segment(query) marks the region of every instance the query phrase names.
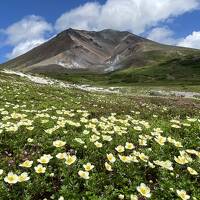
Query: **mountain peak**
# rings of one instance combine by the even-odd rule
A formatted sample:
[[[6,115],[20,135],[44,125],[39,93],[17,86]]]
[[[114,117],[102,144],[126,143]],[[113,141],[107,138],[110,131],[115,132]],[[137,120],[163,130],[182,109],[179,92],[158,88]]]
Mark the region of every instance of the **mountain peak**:
[[[101,31],[87,31],[70,28],[60,33],[55,37],[45,43],[14,59],[9,61],[1,66],[5,68],[15,69],[24,71],[52,73],[75,73],[79,72],[92,73],[105,73],[132,66],[145,66],[148,64],[152,64],[152,58],[148,55],[156,56],[162,54],[162,57],[170,57],[170,54],[184,54],[185,49],[177,47],[173,47],[159,44],[141,37],[125,31],[118,31],[110,29],[106,29]]]
[[[59,33],[58,35],[65,33],[89,33],[87,34],[91,33],[96,34],[100,33],[104,33],[113,34],[111,33],[120,34],[133,34],[127,31],[119,31],[112,29],[104,29],[99,31],[89,30],[76,29],[72,28],[69,28]]]

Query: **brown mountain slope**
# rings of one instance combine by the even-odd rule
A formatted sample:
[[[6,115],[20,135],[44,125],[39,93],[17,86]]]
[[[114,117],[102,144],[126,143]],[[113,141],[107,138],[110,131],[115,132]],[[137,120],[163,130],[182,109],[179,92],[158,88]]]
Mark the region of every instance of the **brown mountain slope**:
[[[28,72],[44,73],[70,73],[105,73],[132,66],[138,67],[142,66],[151,65],[155,63],[160,63],[171,59],[171,58],[184,56],[199,51],[195,50],[164,45],[159,44],[127,32],[122,32],[111,30],[105,30],[98,32],[69,29],[62,32],[52,39],[43,44],[20,56],[1,65],[1,67]]]

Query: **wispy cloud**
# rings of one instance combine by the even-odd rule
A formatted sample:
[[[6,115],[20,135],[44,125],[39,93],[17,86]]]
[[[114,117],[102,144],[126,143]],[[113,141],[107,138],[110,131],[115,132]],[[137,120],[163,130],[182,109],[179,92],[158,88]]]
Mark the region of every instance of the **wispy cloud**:
[[[173,31],[166,27],[157,27],[155,28],[154,28],[148,33],[147,38],[157,42],[166,44],[170,45],[174,45],[184,47],[200,49],[200,31],[195,31],[190,34],[187,36],[183,38],[175,38],[175,34]]]
[[[42,38],[37,38],[39,39],[34,39],[28,40],[24,42],[21,42],[16,45],[11,52],[6,54],[6,57],[12,59],[10,58],[14,58],[25,53],[30,50],[38,46],[46,41],[46,40]]]
[[[176,45],[178,43],[180,39],[175,39],[174,37],[175,33],[167,27],[158,27],[154,28],[148,33],[147,38],[154,41],[161,43],[172,45]]]
[[[178,43],[177,44],[177,45],[187,47],[200,49],[200,31],[194,31],[194,32],[183,39]]]
[[[13,52],[8,53],[7,56],[9,58],[13,58],[24,53],[42,43],[46,40],[47,33],[52,32],[53,28],[50,23],[46,22],[43,18],[39,16],[32,15],[30,16],[24,17],[23,19],[11,25],[4,30],[1,30],[1,35],[4,35],[5,40],[4,45],[9,45],[14,47],[12,51]]]

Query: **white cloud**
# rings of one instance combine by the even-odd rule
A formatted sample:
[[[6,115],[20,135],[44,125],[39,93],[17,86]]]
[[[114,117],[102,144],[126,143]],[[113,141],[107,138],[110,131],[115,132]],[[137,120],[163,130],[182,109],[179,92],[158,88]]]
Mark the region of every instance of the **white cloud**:
[[[157,27],[153,29],[148,33],[147,38],[157,42],[171,45],[175,45],[177,46],[193,48],[200,49],[200,31],[195,31],[193,32],[189,35],[184,38],[180,38],[176,39],[174,37],[175,33],[171,30],[169,28],[163,27]]]
[[[62,16],[57,19],[56,24],[55,26],[57,31],[61,31],[66,29],[67,28],[72,28],[88,30],[91,29],[96,30],[97,28],[95,22],[98,18],[100,14],[101,7],[100,4],[96,3],[87,3],[83,6],[81,6],[63,14]]]
[[[157,24],[158,22],[168,20],[169,18],[177,16],[189,11],[190,11],[199,7],[199,0],[149,0],[107,0],[105,4],[101,5],[97,2],[93,2],[87,3],[79,7],[67,12],[60,16],[56,22],[55,26],[57,31],[61,31],[65,29],[70,27],[80,29],[95,30],[99,30],[109,28],[120,30],[129,30],[134,33],[139,34],[143,32],[148,28]]]
[[[40,38],[44,37],[45,33],[52,30],[52,28],[50,24],[46,22],[43,18],[39,16],[32,15],[24,18],[18,22],[15,23],[10,26],[4,31],[7,36],[7,43],[11,44],[15,44],[14,45],[27,40],[31,40]]]
[[[11,25],[7,28],[5,30],[1,30],[1,31],[6,37],[6,44],[14,47],[12,51],[13,52],[8,53],[7,56],[9,58],[13,58],[26,52],[46,41],[46,34],[52,31],[53,30],[52,26],[41,17],[39,16],[32,15],[26,17],[19,21]]]
[[[148,33],[147,38],[154,41],[161,43],[170,45],[174,45],[177,44],[178,39],[174,39],[174,32],[168,28],[166,27],[157,27],[153,29]]]
[[[120,30],[127,30],[137,34],[143,33],[148,29],[156,26],[160,22],[166,22],[174,17],[198,8],[200,3],[200,0],[108,0],[103,4],[96,2],[91,2],[66,12],[57,19],[54,27],[44,19],[39,16],[32,15],[25,17],[21,20],[11,25],[7,28],[3,30],[0,30],[1,38],[3,32],[3,40],[8,45],[12,46],[13,50],[7,54],[8,58],[13,58],[24,53],[42,43],[49,37],[48,33],[52,33],[54,29],[59,32],[68,28],[72,28],[90,30],[101,30],[106,28]],[[150,39],[169,44],[174,44],[173,33],[168,28],[154,28],[148,35]],[[192,43],[190,38],[185,38],[185,40],[179,43],[182,45],[188,45],[189,41]],[[1,42],[1,46],[6,44]]]
[[[200,49],[200,31],[198,32],[194,31],[194,32],[183,39],[176,45],[180,46],[194,48]]]
[[[18,44],[13,48],[12,52],[9,53],[5,56],[10,59],[11,59],[23,54],[32,49],[36,47],[45,42],[45,40],[43,39],[35,39],[37,40],[32,40],[24,42],[22,42]]]

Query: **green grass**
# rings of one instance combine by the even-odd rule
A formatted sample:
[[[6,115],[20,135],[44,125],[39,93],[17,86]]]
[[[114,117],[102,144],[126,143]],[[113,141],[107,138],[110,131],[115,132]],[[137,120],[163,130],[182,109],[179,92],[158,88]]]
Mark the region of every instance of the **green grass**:
[[[51,86],[37,85],[16,76],[6,75],[0,72],[0,161],[0,169],[3,169],[3,173],[0,177],[0,200],[25,199],[23,200],[48,199],[59,199],[62,195],[64,199],[77,200],[81,199],[98,200],[116,200],[120,194],[125,196],[125,199],[130,199],[130,195],[135,195],[141,200],[145,199],[136,189],[143,182],[150,188],[151,198],[160,200],[179,199],[176,190],[184,190],[193,198],[200,199],[199,181],[200,175],[191,175],[187,170],[188,165],[199,173],[199,156],[187,154],[193,159],[188,163],[183,165],[176,163],[173,156],[179,156],[180,152],[190,148],[199,153],[200,136],[199,132],[200,124],[199,101],[190,99],[134,97],[115,94],[105,94],[91,93],[73,89],[67,89]],[[148,161],[152,163],[156,160],[171,160],[173,168],[173,172],[156,165],[153,169],[147,162],[143,161],[137,156],[138,162],[125,163],[121,161],[115,148],[119,145],[123,145],[127,142],[131,142],[136,147],[132,150],[127,150],[120,155],[132,156],[137,152],[143,153],[149,157]],[[159,145],[151,133],[154,128],[161,128],[163,137],[171,137],[180,142],[184,146],[178,148],[168,141],[163,145]],[[4,179],[10,171],[19,175],[24,172],[28,173],[30,180],[13,184],[6,183]],[[33,168],[38,165],[38,159],[44,154],[49,154],[53,157],[48,164],[43,164],[46,169],[45,174],[37,174]],[[62,152],[66,152],[77,157],[76,161],[70,166],[66,165],[64,160],[59,160],[56,155]],[[84,170],[83,165],[88,162],[92,163],[95,167],[89,173],[90,178],[86,180],[77,175],[79,170]],[[102,148],[97,148],[91,140],[92,134],[100,137],[98,141],[103,144]],[[18,165],[27,159],[32,160],[34,164],[29,168],[23,168]],[[106,158],[106,153],[112,153],[116,158],[115,163],[110,163]],[[57,140],[61,140],[67,143],[63,147],[57,148],[52,143]],[[180,129],[172,127],[172,119],[179,120]],[[138,140],[145,137],[148,146],[142,146]],[[107,161],[112,167],[113,171],[109,172],[104,165]],[[110,142],[103,140],[103,135],[108,135],[112,138]],[[50,128],[55,128],[52,134],[47,133]],[[81,139],[85,144],[78,143],[75,138]],[[16,131],[11,131],[10,127],[14,127],[18,125]],[[34,139],[28,143],[28,138]],[[185,122],[191,126],[184,126]],[[136,130],[139,125],[141,131]],[[85,130],[90,132],[84,135]],[[188,117],[196,120],[191,121]],[[73,122],[78,123],[76,127]]]
[[[138,68],[130,68],[116,72],[112,73],[110,79],[114,81],[117,80],[122,82],[123,83],[142,83],[146,84],[151,83],[149,84],[174,85],[182,84],[189,85],[196,85],[200,84],[200,66],[199,61],[192,63],[186,60],[182,61],[178,60],[174,59],[176,60],[169,61],[155,66],[149,66]]]
[[[69,74],[71,73],[65,74],[56,74],[46,73],[45,75],[58,79],[74,83],[95,85],[102,86],[142,87],[148,88],[149,87],[177,88],[179,90],[184,90],[196,91],[200,91],[200,60],[198,56],[192,55],[194,56],[184,56],[180,58],[178,57],[170,60],[165,58],[143,67],[131,67],[106,74]]]

